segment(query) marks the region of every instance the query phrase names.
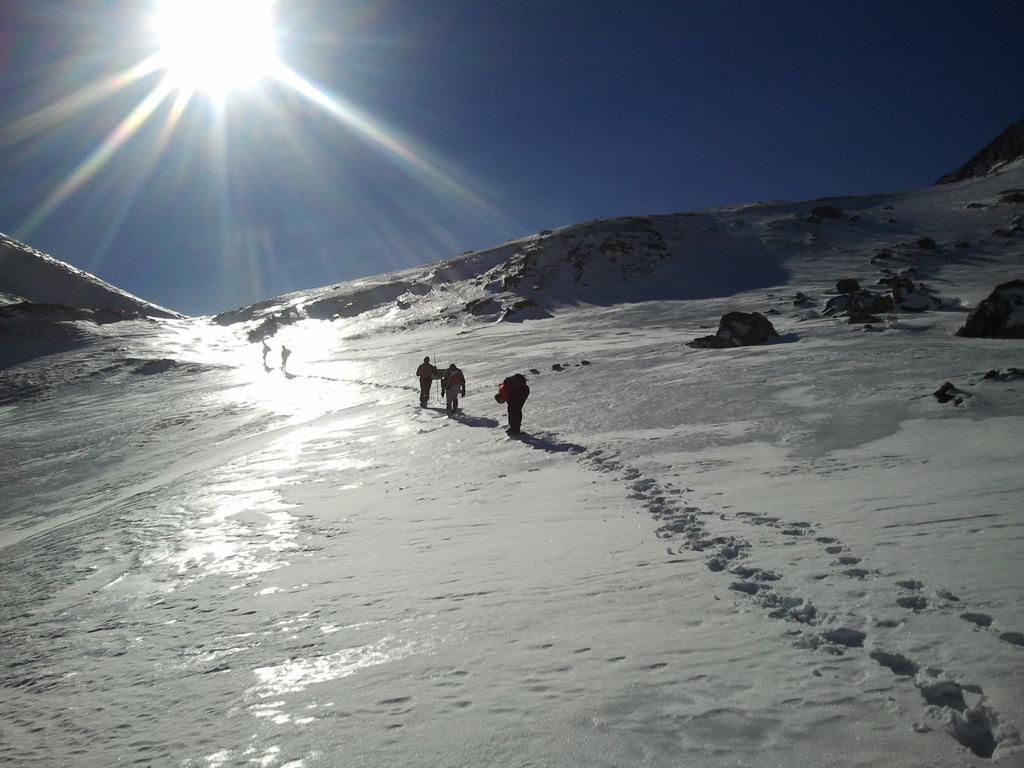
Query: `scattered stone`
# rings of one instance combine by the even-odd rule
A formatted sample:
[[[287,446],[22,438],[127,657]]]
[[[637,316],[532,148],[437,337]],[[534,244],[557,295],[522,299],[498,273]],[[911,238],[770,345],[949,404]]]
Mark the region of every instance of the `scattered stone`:
[[[938,247],[936,241],[931,238],[924,237],[917,240],[917,247],[928,250],[936,250]]]
[[[860,290],[860,284],[856,279],[850,278],[843,278],[836,282],[836,291],[841,294],[850,294]]]
[[[990,627],[992,623],[992,617],[984,614],[969,612],[960,614],[960,618],[981,627],[986,628]]]
[[[1024,280],[1018,279],[998,285],[989,296],[985,299],[970,313],[964,326],[957,331],[957,336],[968,337],[1015,339],[1024,338]]]

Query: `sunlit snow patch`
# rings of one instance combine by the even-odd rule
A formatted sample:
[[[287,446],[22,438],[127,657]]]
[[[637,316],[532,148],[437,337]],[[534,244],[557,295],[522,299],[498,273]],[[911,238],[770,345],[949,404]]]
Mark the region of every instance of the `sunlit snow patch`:
[[[403,659],[423,650],[415,643],[409,642],[396,646],[394,638],[386,637],[375,643],[341,650],[331,654],[310,658],[290,659],[276,666],[258,668],[254,670],[260,684],[249,691],[260,698],[302,691],[311,685],[347,677],[362,669]]]

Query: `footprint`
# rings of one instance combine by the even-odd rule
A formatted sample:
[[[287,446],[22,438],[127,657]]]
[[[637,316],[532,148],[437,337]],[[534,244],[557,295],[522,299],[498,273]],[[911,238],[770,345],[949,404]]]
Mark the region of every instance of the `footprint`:
[[[916,675],[919,669],[918,665],[900,654],[889,653],[881,650],[871,651],[870,656],[881,665],[888,668],[895,674],[899,676],[912,677]]]
[[[901,588],[912,591],[917,591],[923,588],[924,584],[916,580],[905,580],[896,582],[896,585]]]
[[[844,547],[840,545],[833,545],[826,547],[825,551],[829,554],[837,554],[843,551]]]
[[[850,556],[843,556],[836,559],[835,564],[840,565],[854,565],[861,562],[860,557]]]
[[[744,579],[753,579],[757,581],[778,581],[782,576],[776,572],[748,566],[738,565],[732,568],[730,572]]]
[[[626,656],[615,656],[617,657],[612,657],[607,660],[610,663],[616,663],[625,660]]]
[[[759,591],[760,587],[757,583],[745,581],[734,581],[729,587],[729,589],[750,595],[754,595]]]
[[[940,681],[918,683],[918,687],[923,697],[928,704],[941,707],[947,707],[962,713],[966,708],[966,703],[963,696],[963,688],[958,684],[949,680],[938,680]]]
[[[926,598],[918,595],[911,596],[905,596],[897,598],[896,602],[899,606],[910,609],[916,612],[923,610],[926,608],[928,604]]]
[[[991,626],[993,620],[991,616],[979,613],[966,612],[961,614],[960,613],[960,618],[968,622],[975,624],[980,627],[986,628]]]
[[[845,627],[842,627],[822,633],[822,637],[829,642],[848,647],[862,647],[866,634],[861,631]]]
[[[1019,646],[1024,646],[1024,633],[1016,632],[1005,632],[999,635],[999,639],[1008,643]]]

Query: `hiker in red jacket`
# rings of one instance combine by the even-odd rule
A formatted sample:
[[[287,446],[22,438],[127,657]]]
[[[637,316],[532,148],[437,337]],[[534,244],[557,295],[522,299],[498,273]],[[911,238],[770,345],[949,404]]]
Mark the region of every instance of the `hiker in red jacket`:
[[[416,374],[419,378],[420,384],[420,403],[421,407],[426,407],[430,394],[431,387],[434,380],[440,378],[437,368],[431,364],[429,356],[424,358],[423,363],[416,369]]]
[[[520,372],[506,378],[501,384],[495,398],[497,402],[506,402],[507,406],[509,426],[506,432],[511,436],[519,435],[521,430],[522,414],[522,407],[531,393],[526,379]]]

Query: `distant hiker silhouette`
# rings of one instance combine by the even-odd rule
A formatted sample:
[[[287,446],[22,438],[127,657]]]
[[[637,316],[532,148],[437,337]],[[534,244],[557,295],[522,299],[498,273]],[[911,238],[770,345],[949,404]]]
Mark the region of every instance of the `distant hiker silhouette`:
[[[287,362],[291,354],[291,352],[286,346],[282,345],[281,352],[281,366],[282,372],[287,372]]]
[[[458,399],[459,395],[465,396],[466,392],[465,383],[465,377],[462,371],[453,363],[452,363],[442,376],[442,390],[444,391],[446,400],[446,411],[449,416],[454,415],[458,408]]]
[[[420,407],[426,407],[429,399],[431,387],[434,380],[441,377],[436,367],[430,363],[430,359],[428,355],[419,366],[416,371],[416,376],[419,377],[420,387]]]
[[[269,353],[271,349],[265,340],[261,340],[262,346],[262,357],[263,365],[265,369],[269,370],[269,367],[267,363],[267,358]]]
[[[507,403],[507,408],[509,425],[506,431],[510,436],[519,435],[521,431],[522,415],[522,407],[531,393],[526,379],[520,372],[506,378],[499,386],[498,392],[495,396],[495,400],[500,403]]]

